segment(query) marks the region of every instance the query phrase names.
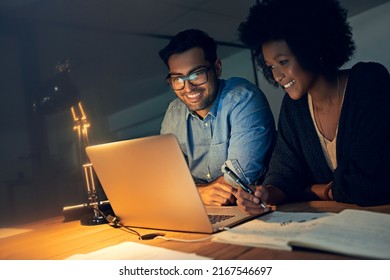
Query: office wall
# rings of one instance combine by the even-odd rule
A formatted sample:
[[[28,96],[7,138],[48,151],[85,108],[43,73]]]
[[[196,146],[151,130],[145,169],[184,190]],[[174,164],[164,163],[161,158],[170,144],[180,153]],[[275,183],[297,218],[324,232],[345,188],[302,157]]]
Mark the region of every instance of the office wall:
[[[345,66],[348,67],[359,61],[375,61],[380,62],[390,69],[390,38],[389,34],[390,20],[390,2],[388,2],[364,13],[355,16],[350,19],[350,23],[353,28],[354,39],[357,47],[356,53],[351,62]]]

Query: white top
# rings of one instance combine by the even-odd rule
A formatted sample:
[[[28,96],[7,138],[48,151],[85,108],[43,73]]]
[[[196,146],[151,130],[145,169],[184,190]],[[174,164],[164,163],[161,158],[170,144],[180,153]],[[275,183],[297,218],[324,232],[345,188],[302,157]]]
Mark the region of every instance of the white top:
[[[327,161],[329,167],[333,170],[335,170],[337,166],[336,150],[336,146],[338,131],[338,127],[337,125],[336,133],[334,138],[331,142],[323,136],[320,131],[315,120],[313,102],[310,94],[308,94],[308,101],[310,113],[316,130],[318,136],[322,147],[323,152]]]
[[[330,141],[323,136],[320,131],[315,120],[313,103],[312,98],[310,94],[308,94],[308,103],[311,116],[318,136],[326,159],[329,167],[334,171],[337,167],[336,149],[336,145],[338,133],[338,129],[339,125],[337,125],[336,131],[334,139]],[[341,105],[340,109],[341,108],[344,100],[345,91],[347,83],[347,80],[346,82],[343,91]]]

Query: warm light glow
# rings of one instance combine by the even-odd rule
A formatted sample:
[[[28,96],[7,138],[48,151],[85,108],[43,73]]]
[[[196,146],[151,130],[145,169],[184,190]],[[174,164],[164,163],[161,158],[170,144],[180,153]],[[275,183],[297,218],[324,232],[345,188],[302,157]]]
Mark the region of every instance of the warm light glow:
[[[85,119],[86,121],[86,117],[87,118],[82,106],[81,102],[78,103],[78,104],[81,114],[82,119]]]
[[[93,171],[91,162],[83,165],[87,185],[87,189],[89,194],[94,190],[95,190],[95,186],[93,176]]]
[[[86,115],[81,102],[79,102],[77,107],[73,106],[71,107],[71,111],[74,122],[73,130],[77,131],[77,132],[79,139],[84,141],[84,145],[85,147],[89,145],[88,130],[90,128],[90,124],[88,120],[87,119],[87,115]]]
[[[87,116],[84,110],[81,101],[75,106],[71,106],[71,111],[73,118],[74,123],[73,130],[77,131],[80,153],[80,159],[84,171],[84,175],[88,194],[88,205],[92,206],[94,213],[94,218],[97,222],[103,219],[98,210],[99,207],[98,204],[99,203],[96,189],[94,181],[94,176],[93,167],[88,158],[85,152],[85,147],[89,146],[88,129],[90,128],[90,124],[87,118]],[[99,222],[94,224],[99,224],[103,222]],[[89,225],[89,222],[86,223]]]
[[[75,122],[78,121],[78,117],[76,115],[74,107],[72,105],[71,110],[73,118],[73,119]]]
[[[93,175],[93,171],[92,164],[88,160],[85,154],[85,148],[89,146],[88,129],[90,128],[90,124],[88,120],[87,121],[87,116],[84,110],[81,101],[75,106],[71,106],[71,111],[74,123],[73,129],[77,132],[79,142],[80,150],[83,154],[79,156],[81,156],[81,160],[84,161],[83,166],[84,172],[88,193],[94,195],[96,192]]]

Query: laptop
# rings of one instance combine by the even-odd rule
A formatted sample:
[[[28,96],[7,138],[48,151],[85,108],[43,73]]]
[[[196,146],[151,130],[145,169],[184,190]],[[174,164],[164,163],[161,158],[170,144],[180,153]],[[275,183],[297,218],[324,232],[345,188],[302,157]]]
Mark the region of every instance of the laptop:
[[[98,178],[116,216],[124,226],[201,233],[214,233],[239,224],[255,217],[246,214],[240,211],[237,206],[205,207],[201,199],[185,159],[175,136],[168,134],[114,142],[86,147],[86,151]]]

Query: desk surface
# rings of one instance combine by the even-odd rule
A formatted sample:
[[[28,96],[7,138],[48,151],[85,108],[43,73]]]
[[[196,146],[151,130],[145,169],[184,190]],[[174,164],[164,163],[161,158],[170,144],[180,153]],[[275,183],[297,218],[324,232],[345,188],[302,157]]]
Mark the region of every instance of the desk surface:
[[[22,225],[16,227],[23,229],[33,229],[28,232],[0,239],[0,259],[22,260],[61,260],[76,254],[83,254],[128,241],[139,242],[150,245],[190,253],[194,253],[214,259],[285,259],[313,259],[317,260],[328,259],[334,260],[339,259],[354,259],[354,258],[341,255],[308,250],[300,250],[286,251],[227,244],[208,241],[193,243],[188,243],[160,240],[146,240],[140,241],[137,236],[123,230],[113,228],[108,225],[82,226],[78,220],[63,223],[64,217],[57,217]],[[390,205],[370,207],[359,207],[355,205],[320,201],[309,202],[283,205],[278,207],[277,211],[306,212],[339,212],[345,208],[361,209],[385,213],[390,213]],[[194,239],[206,237],[206,234],[197,234],[165,231],[167,237]],[[142,235],[156,230],[137,229]]]

